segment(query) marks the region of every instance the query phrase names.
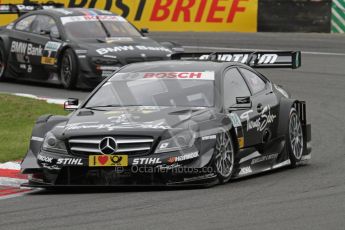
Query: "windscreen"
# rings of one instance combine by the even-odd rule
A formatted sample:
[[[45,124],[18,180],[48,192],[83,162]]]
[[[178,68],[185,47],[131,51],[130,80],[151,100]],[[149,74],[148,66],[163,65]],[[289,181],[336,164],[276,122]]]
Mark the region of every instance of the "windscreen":
[[[210,107],[214,106],[214,72],[142,72],[140,73],[119,73],[114,76],[97,91],[89,101],[85,107],[91,107],[142,106],[162,106],[185,107]]]
[[[141,34],[129,23],[123,18],[119,16],[111,15],[100,15],[98,16],[77,16],[61,17],[61,21],[64,26],[66,32],[69,37],[78,38],[80,39],[85,38],[93,38],[116,37],[132,37],[141,36]]]

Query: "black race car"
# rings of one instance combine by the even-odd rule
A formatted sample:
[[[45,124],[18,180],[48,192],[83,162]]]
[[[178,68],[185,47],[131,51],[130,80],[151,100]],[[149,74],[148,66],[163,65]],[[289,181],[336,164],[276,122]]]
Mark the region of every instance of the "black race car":
[[[294,166],[311,158],[311,127],[306,121],[306,103],[290,97],[286,90],[272,82],[248,65],[255,67],[289,67],[296,68],[300,66],[300,52],[257,52],[247,53],[180,54],[171,56],[174,60],[131,64],[124,67],[97,87],[84,103],[78,106],[78,99],[69,99],[65,105],[66,109],[75,109],[69,116],[44,115],[38,119],[32,133],[30,148],[21,165],[23,173],[31,174],[28,186],[34,187],[100,185],[194,185],[224,183],[231,179],[246,176],[289,165]]]
[[[25,10],[30,11],[0,30],[0,80],[7,78],[24,79],[41,82],[58,83],[69,89],[76,87],[85,88],[94,87],[107,77],[124,65],[136,62],[164,60],[169,59],[172,53],[184,51],[182,47],[172,42],[159,43],[145,36],[147,29],[138,30],[122,17],[107,11],[94,9],[74,8],[67,9],[63,8],[47,7],[41,10],[34,10],[38,7],[27,7],[15,5],[0,5],[0,13],[6,10],[10,12],[21,12]]]

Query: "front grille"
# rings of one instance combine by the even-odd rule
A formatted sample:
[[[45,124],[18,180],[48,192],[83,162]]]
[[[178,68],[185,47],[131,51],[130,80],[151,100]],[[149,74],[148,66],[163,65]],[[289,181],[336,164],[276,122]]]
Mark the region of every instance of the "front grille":
[[[117,141],[118,148],[115,154],[124,154],[132,156],[141,156],[149,154],[154,140],[150,137],[120,137],[114,136],[113,138]],[[73,155],[82,156],[95,155],[102,154],[99,148],[99,144],[104,137],[80,137],[74,138],[69,139],[69,146],[70,150]]]

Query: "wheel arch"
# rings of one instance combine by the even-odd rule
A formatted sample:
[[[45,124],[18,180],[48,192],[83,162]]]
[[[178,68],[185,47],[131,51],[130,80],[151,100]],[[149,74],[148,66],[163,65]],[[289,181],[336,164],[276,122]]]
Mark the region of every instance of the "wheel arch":
[[[291,108],[295,108],[300,118],[303,125],[306,124],[306,112],[305,103],[306,102],[293,99],[286,98],[282,98],[280,102],[279,119],[278,132],[279,136],[285,135],[287,133],[288,127],[288,122],[290,114]]]
[[[4,44],[3,45],[4,50],[5,48],[5,54],[8,59],[8,57],[10,49],[9,41],[10,41],[8,36],[0,36],[0,43]]]
[[[78,57],[72,45],[68,44],[64,46],[63,46],[59,52],[57,60],[57,69],[59,81],[62,83],[61,74],[61,69],[62,59],[64,55],[67,50],[71,50],[74,56],[76,65],[76,70],[77,74],[76,81],[70,89],[71,89],[75,88],[78,84],[80,80],[80,73],[79,75],[80,69],[80,65],[81,65]]]
[[[68,118],[65,116],[55,116],[50,114],[46,114],[39,117],[36,121],[34,127],[32,131],[31,137],[44,138],[47,132],[48,132],[53,129],[56,125],[62,122],[67,121]],[[37,155],[40,150],[41,146],[43,142],[36,141],[32,141],[31,140],[29,149],[36,155]]]
[[[239,146],[238,138],[236,132],[235,128],[232,124],[232,127],[229,129],[230,137],[232,140],[233,141],[235,154],[239,152],[240,147]]]
[[[22,173],[33,173],[41,170],[41,168],[37,163],[37,156],[40,151],[43,144],[44,138],[47,132],[48,132],[59,123],[63,122],[63,121],[67,120],[67,117],[61,116],[54,116],[50,114],[45,115],[41,116],[36,120],[34,127],[32,131],[30,142],[29,149],[21,163],[21,167]]]
[[[0,75],[1,73],[0,79],[1,77],[1,81],[7,78],[8,76],[8,72],[9,71],[5,70],[9,68],[5,66],[8,66],[10,62],[9,63],[10,55],[10,49],[11,49],[8,36],[1,35],[0,38],[0,47],[2,51],[0,55],[1,55],[4,60],[3,59],[4,65],[4,66],[2,69]]]
[[[67,45],[63,46],[61,50],[60,49],[57,62],[58,64],[58,69],[60,69],[62,58],[67,49],[71,49],[74,53],[75,55],[75,52],[72,46],[70,45]]]

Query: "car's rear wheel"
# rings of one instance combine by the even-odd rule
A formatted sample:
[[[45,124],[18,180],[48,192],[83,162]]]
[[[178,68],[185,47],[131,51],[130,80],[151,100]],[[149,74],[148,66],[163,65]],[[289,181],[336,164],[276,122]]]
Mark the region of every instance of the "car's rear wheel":
[[[3,45],[0,41],[0,81],[5,80],[6,76],[5,77],[6,69],[6,65],[5,54],[5,50]]]
[[[78,76],[78,69],[76,56],[74,53],[72,49],[67,49],[64,53],[61,60],[60,69],[60,79],[63,86],[67,89],[73,89],[76,85],[77,80]]]
[[[218,177],[220,184],[221,184],[225,183],[229,181],[233,173],[234,163],[234,147],[230,134],[227,132],[223,132],[217,136],[217,138],[214,157],[214,167]]]
[[[292,108],[290,112],[288,129],[287,140],[287,149],[291,163],[291,166],[295,166],[297,162],[301,160],[304,148],[303,132],[302,128],[302,124],[300,119],[295,108]]]

